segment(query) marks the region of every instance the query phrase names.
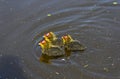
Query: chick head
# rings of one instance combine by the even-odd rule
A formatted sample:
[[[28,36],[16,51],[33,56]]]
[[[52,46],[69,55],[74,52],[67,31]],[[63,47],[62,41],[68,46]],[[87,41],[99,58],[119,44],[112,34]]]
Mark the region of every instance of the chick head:
[[[49,48],[49,43],[45,40],[41,40],[43,41],[39,42],[39,44],[43,51]]]
[[[46,40],[50,42],[51,41],[53,41],[57,39],[56,35],[52,32],[50,32],[48,33],[43,36]]]
[[[71,36],[69,35],[66,35],[62,36],[63,45],[64,44],[65,44],[69,43],[73,40]]]

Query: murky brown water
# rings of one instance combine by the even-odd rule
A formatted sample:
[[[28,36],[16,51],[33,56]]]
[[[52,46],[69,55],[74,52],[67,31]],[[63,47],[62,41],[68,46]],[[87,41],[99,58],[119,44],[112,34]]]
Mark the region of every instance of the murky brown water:
[[[120,79],[120,1],[116,0],[117,4],[112,0],[68,0],[50,0],[52,1],[46,0],[18,0],[20,1],[12,0],[0,0],[0,79]],[[36,44],[42,39],[43,34],[53,30],[57,35],[61,36],[67,33],[71,35],[76,39],[80,40],[87,48],[83,53],[79,52],[73,52],[69,59],[63,61],[64,57],[59,59],[51,60],[52,64],[48,64],[38,61],[38,54],[41,55],[40,47]],[[47,16],[47,14],[51,14],[51,16]]]

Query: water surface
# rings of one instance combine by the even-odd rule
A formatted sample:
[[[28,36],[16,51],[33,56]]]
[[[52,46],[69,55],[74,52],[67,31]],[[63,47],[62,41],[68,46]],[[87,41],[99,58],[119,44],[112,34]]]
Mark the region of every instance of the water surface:
[[[50,0],[52,1],[46,0],[18,0],[20,1],[12,0],[0,0],[0,79],[6,79],[4,78],[13,79],[68,79],[120,79],[120,34],[120,1],[116,0],[117,4],[113,4],[114,0],[77,0]],[[36,44],[42,39],[42,35],[50,31],[54,31],[59,37],[67,33],[71,35],[76,39],[82,42],[87,48],[83,53],[79,52],[72,53],[69,59],[64,61],[60,59],[51,60],[52,64],[47,64],[39,61],[37,54],[41,55],[40,47]],[[9,75],[10,71],[12,73],[10,77]],[[5,68],[12,69],[9,71]],[[47,16],[47,14],[51,14],[51,16]],[[10,65],[12,61],[12,66]],[[14,64],[15,66],[16,68],[14,68]],[[16,69],[19,71],[14,70]]]

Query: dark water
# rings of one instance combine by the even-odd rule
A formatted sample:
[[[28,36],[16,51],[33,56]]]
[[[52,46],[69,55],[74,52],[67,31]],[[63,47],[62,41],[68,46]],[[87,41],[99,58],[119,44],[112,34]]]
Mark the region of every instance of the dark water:
[[[0,79],[120,79],[120,0],[62,0],[9,0],[0,0]],[[51,60],[52,64],[47,64],[39,61],[38,58],[37,53],[41,54],[40,48],[37,44],[42,37],[43,34],[48,32],[53,30],[57,35],[61,36],[67,33],[71,35],[76,39],[80,40],[87,48],[83,53],[77,52],[71,54],[70,59],[64,61],[61,59]],[[51,14],[51,16],[47,16],[47,14]],[[118,4],[113,4],[114,1]]]

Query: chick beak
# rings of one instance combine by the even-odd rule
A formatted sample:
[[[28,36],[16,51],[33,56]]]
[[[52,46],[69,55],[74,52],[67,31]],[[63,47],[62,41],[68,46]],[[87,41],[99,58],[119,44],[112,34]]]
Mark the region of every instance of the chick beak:
[[[45,47],[46,41],[44,40],[39,43],[37,44],[40,45],[43,50]]]

